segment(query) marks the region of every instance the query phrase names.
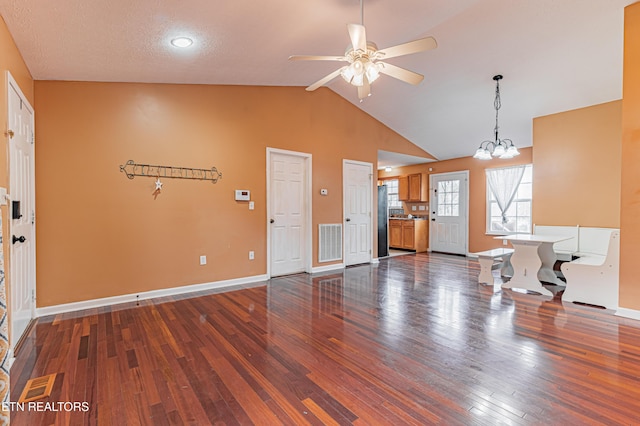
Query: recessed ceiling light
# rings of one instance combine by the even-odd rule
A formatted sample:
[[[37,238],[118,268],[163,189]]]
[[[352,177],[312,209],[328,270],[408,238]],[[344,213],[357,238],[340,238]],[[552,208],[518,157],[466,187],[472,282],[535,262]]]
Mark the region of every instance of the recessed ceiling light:
[[[388,166],[384,168],[385,172],[390,172],[392,171],[392,167]]]
[[[171,40],[171,44],[176,47],[183,48],[189,47],[193,44],[193,40],[187,37],[178,37]]]

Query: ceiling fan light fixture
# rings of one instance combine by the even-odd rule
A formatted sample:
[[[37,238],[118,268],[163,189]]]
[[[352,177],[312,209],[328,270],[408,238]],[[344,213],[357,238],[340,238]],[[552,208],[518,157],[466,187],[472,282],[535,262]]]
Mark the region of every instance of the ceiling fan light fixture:
[[[354,86],[358,87],[362,87],[364,84],[364,80],[365,76],[363,72],[362,74],[356,74],[350,83]]]
[[[341,74],[344,80],[353,85],[359,87],[364,84],[365,68],[360,59],[356,60],[348,66],[342,69]]]
[[[365,64],[365,74],[369,83],[373,83],[376,79],[377,80],[380,74],[378,67],[378,63],[377,65],[376,63],[369,61]]]

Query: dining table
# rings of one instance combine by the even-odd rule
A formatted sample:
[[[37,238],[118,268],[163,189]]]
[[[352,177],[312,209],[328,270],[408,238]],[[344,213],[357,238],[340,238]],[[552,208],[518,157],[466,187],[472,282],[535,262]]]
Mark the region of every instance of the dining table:
[[[511,260],[513,275],[510,280],[502,284],[502,288],[520,289],[539,293],[548,297],[554,294],[543,286],[542,282],[561,286],[565,286],[564,282],[558,278],[553,268],[557,258],[552,246],[556,243],[573,238],[569,236],[553,235],[519,234],[513,234],[504,236],[496,236],[495,239],[509,241],[514,250]]]

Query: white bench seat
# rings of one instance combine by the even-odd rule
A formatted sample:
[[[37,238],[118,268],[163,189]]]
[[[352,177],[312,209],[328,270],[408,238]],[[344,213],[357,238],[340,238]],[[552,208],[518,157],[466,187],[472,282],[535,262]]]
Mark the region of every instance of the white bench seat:
[[[582,256],[575,260],[562,264],[561,269],[566,279],[566,288],[562,297],[563,302],[578,302],[601,306],[614,310],[618,310],[620,241],[620,233],[619,229],[599,228],[580,228],[580,250],[577,254]]]
[[[499,268],[501,269],[501,276],[513,276],[513,269],[510,262],[511,255],[513,254],[514,250],[509,248],[498,248],[475,253],[471,255],[477,256],[481,269],[477,282],[492,285],[494,284],[494,279],[492,271]]]

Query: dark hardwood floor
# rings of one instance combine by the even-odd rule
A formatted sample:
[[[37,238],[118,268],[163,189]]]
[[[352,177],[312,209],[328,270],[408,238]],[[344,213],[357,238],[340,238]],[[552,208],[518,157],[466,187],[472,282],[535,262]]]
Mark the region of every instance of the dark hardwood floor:
[[[302,424],[418,425],[573,424],[640,424],[640,322],[613,316],[611,312],[512,291],[493,292],[493,288],[477,284],[478,263],[467,258],[435,254],[416,254],[382,260],[379,266],[353,266],[340,273],[320,276],[297,275],[270,280],[266,285],[220,293],[162,299],[41,318],[30,332],[11,371],[12,401],[16,401],[29,378],[58,372],[52,395],[43,402],[87,402],[88,411],[12,411],[12,425],[87,424],[113,425]]]

